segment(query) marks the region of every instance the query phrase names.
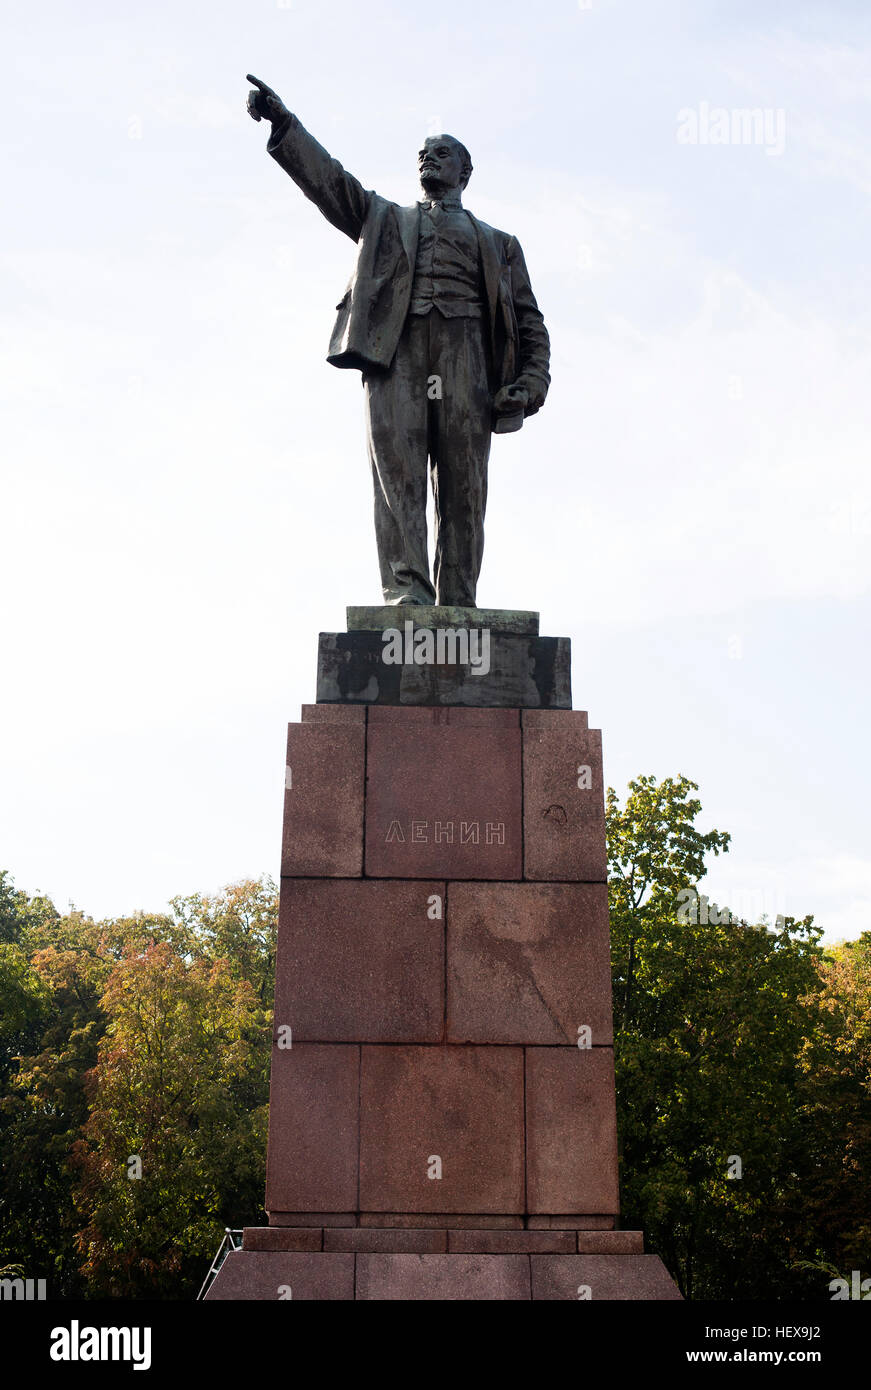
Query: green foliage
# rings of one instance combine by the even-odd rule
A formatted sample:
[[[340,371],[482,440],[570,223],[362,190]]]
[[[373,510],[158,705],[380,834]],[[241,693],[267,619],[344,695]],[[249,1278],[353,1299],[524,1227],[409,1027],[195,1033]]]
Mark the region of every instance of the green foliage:
[[[828,952],[820,967],[821,988],[813,1028],[805,1040],[802,1055],[802,1148],[800,1174],[800,1197],[790,1214],[794,1228],[801,1231],[805,1247],[813,1249],[813,1261],[825,1264],[847,1278],[854,1268],[866,1272],[871,1264],[871,931]]]
[[[19,905],[18,900],[19,894],[15,891],[7,870],[0,870],[0,942],[9,943],[16,941],[20,932]]]
[[[185,927],[210,960],[226,959],[236,975],[250,983],[261,1005],[267,1009],[271,1009],[274,985],[277,905],[278,899],[277,888],[270,878],[265,877],[258,882],[247,881],[226,887],[218,897],[205,897],[198,894],[173,899],[171,904],[175,919]]]
[[[4,1002],[0,1019],[0,1085],[6,1090],[22,1053],[26,1053],[35,1045],[50,1015],[50,992],[19,946],[9,943],[0,943],[0,998]]]
[[[126,956],[109,977],[102,1001],[110,1020],[89,1085],[91,1104],[83,1139],[73,1147],[82,1177],[76,1201],[85,1222],[78,1239],[90,1287],[105,1296],[176,1296],[187,1280],[189,1292],[195,1292],[196,1277],[220,1240],[222,1199],[228,1177],[236,1177],[234,1152],[250,1127],[264,1139],[263,1113],[239,1113],[235,1088],[251,1065],[252,1051],[269,1044],[251,984],[235,978],[228,962],[182,961],[166,942]]]
[[[0,1003],[3,1094],[0,1103],[0,1168],[4,1177],[0,1194],[0,1260],[23,1264],[29,1277],[46,1277],[55,1292],[70,1295],[84,1292],[73,1247],[76,1227],[68,1162],[71,1146],[87,1116],[83,1077],[96,1060],[96,1043],[104,1025],[99,999],[102,976],[89,937],[97,930],[79,916],[63,920],[48,901],[18,892],[13,895],[15,918],[10,934],[18,944],[0,947]],[[12,1026],[14,1041],[8,1042],[7,1024]]]
[[[12,943],[19,942],[29,929],[35,928],[58,915],[54,906],[48,899],[42,896],[29,897],[19,890],[15,889],[7,870],[0,870],[0,943]]]
[[[868,948],[846,948],[827,964],[812,919],[779,921],[775,927],[735,921],[728,911],[708,914],[695,908],[708,854],[727,850],[729,837],[716,829],[703,834],[695,825],[702,809],[686,777],[658,782],[648,776],[631,783],[624,808],[610,790],[607,803],[616,1062],[624,1224],[642,1226],[689,1298],[827,1297],[826,1281],[807,1264],[855,1260],[870,1266],[868,1179],[861,1180],[860,1162],[868,1159]],[[847,1123],[854,1152],[847,1170],[840,1148]],[[837,1107],[831,1081],[837,1073],[843,1091]]]

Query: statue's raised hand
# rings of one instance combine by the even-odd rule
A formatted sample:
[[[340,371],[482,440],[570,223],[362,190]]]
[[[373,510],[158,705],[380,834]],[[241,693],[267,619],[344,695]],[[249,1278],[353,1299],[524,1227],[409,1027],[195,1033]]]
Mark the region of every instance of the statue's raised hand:
[[[271,88],[251,74],[247,74],[247,80],[255,85],[256,89],[249,92],[247,103],[247,109],[252,118],[257,121],[265,119],[271,122],[274,126],[281,123],[290,113],[280,98]]]

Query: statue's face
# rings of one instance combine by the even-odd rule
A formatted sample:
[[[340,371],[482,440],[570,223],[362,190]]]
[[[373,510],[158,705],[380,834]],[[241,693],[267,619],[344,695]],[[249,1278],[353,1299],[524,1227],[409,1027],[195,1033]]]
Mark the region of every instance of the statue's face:
[[[455,189],[461,187],[463,166],[458,149],[454,141],[445,136],[433,136],[426,139],[418,157],[420,180],[423,188],[436,187]]]

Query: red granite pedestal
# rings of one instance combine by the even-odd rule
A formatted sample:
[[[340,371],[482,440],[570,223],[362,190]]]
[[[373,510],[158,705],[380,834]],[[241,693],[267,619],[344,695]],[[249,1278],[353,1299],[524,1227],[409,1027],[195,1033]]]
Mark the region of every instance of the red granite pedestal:
[[[601,740],[580,711],[336,704],[304,706],[301,722],[289,726],[266,1195],[269,1226],[245,1230],[242,1250],[228,1256],[208,1294],[209,1299],[675,1299],[681,1296],[658,1257],[644,1254],[641,1232],[620,1230]]]

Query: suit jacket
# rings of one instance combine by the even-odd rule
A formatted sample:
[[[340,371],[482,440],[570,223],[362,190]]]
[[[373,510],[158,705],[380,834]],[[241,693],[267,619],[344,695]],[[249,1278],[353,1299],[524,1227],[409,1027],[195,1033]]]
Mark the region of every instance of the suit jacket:
[[[410,306],[420,220],[420,206],[403,207],[363,188],[305,129],[294,114],[272,132],[266,149],[331,223],[359,244],[355,269],[338,309],[327,360],[335,366],[369,371],[390,368]],[[533,377],[546,393],[549,382],[549,337],[534,297],[521,247],[514,237],[495,229],[469,214],[478,235],[486,306],[484,317],[493,371],[492,391],[513,383],[521,374]]]

